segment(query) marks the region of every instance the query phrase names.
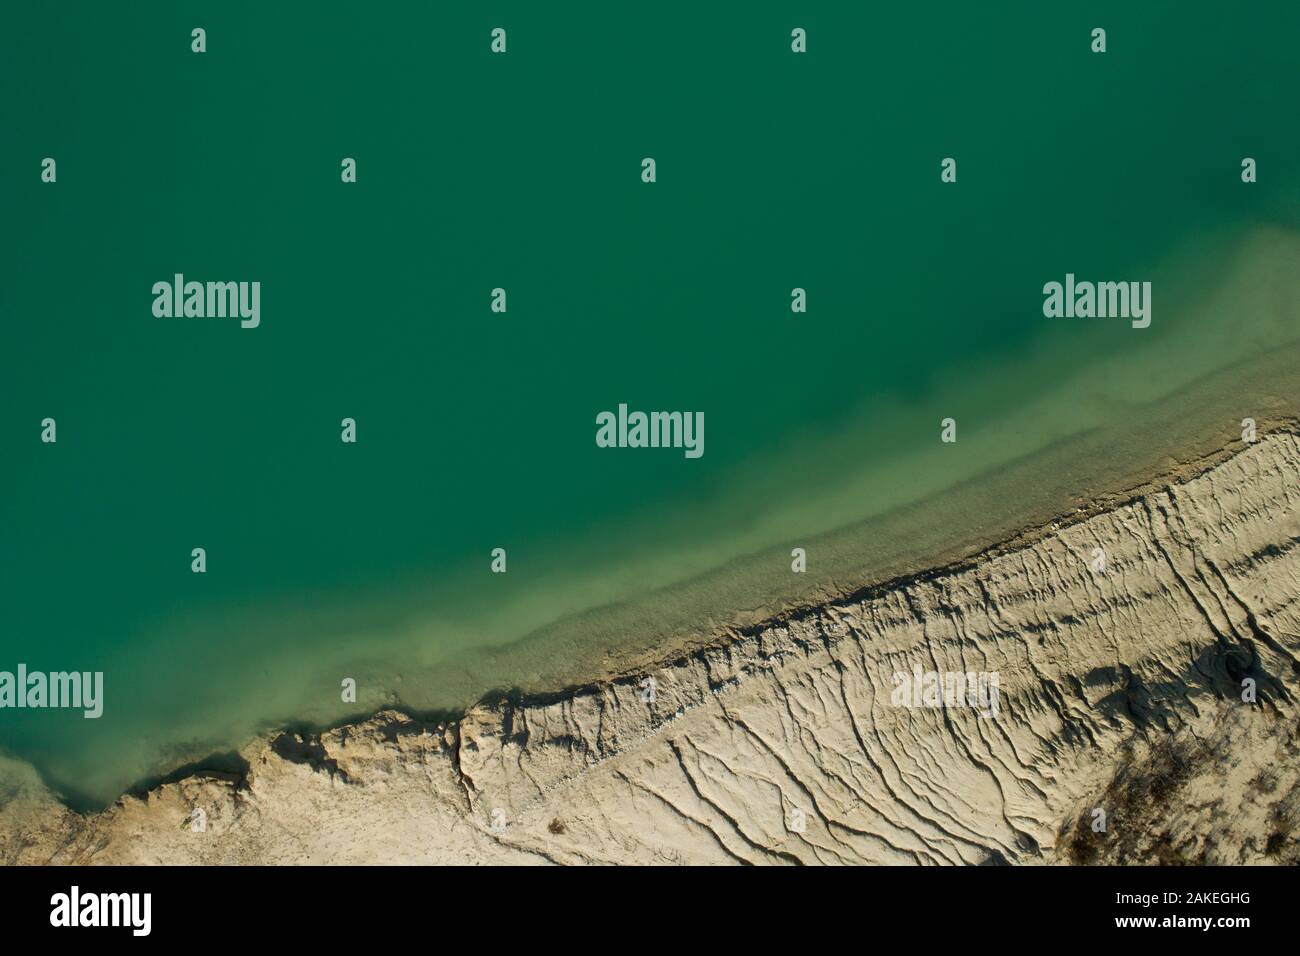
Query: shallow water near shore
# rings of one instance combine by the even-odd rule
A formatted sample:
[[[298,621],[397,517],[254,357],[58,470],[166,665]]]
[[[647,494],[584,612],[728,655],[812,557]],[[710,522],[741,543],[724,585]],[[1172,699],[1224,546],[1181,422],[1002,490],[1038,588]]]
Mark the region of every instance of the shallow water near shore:
[[[0,669],[104,670],[106,713],[0,710],[0,748],[31,762],[75,806],[101,805],[138,780],[238,744],[258,728],[300,720],[324,724],[392,702],[423,710],[456,710],[497,689],[541,691],[602,676],[780,609],[955,558],[1238,439],[1243,416],[1263,423],[1297,414],[1297,156],[1291,44],[1300,13],[1278,10],[1275,31],[1224,20],[1210,4],[1103,9],[1110,51],[1088,52],[1089,19],[1023,4],[938,17],[904,8],[804,16],[810,53],[790,54],[788,11],[762,3],[742,17],[680,6],[632,30],[590,9],[503,9],[510,52],[490,55],[487,23],[469,11],[428,11],[382,26],[244,5],[204,12],[210,52],[189,53],[192,13],[146,3],[124,11],[15,10],[0,42],[4,74],[17,89],[0,186],[9,217],[0,303],[10,331],[1,362]],[[149,287],[179,272],[200,280],[260,280],[263,323],[154,318]],[[705,412],[705,454],[595,447],[595,415],[618,406]],[[1152,322],[1044,319],[1041,287],[1070,273],[1089,280],[1153,281]],[[41,184],[34,156],[59,157],[58,184]],[[1260,159],[1260,183],[1239,181],[1243,155]],[[358,183],[339,183],[340,157],[358,158]],[[58,443],[38,442],[43,417],[58,419]],[[789,572],[794,546],[808,547],[808,573]],[[942,157],[958,158],[957,183],[939,182]],[[508,549],[508,574],[489,572],[494,547]],[[357,419],[357,444],[339,442],[342,417]],[[492,288],[508,290],[509,312],[489,312]],[[656,157],[658,182],[640,182],[641,157]],[[808,313],[790,312],[791,288],[807,289]],[[208,572],[190,573],[191,548],[206,548]],[[938,441],[943,417],[957,419],[958,442]],[[359,681],[355,704],[339,699],[344,676]]]

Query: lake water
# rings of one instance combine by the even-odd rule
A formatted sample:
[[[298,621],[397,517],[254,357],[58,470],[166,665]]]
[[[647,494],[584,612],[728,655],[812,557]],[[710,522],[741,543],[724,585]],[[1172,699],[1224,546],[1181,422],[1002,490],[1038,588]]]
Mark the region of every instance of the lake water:
[[[884,573],[891,553],[922,532],[900,524],[896,541],[810,550],[807,575],[790,574],[790,549],[992,474],[1069,437],[1130,426],[1145,404],[1300,338],[1294,305],[1299,136],[1294,43],[1300,8],[1279,2],[1236,12],[1212,3],[963,6],[831,5],[658,3],[622,13],[604,4],[443,4],[395,15],[358,4],[156,3],[14,6],[2,18],[0,463],[0,669],[104,671],[104,712],[0,709],[0,748],[29,761],[75,806],[101,805],[144,777],[240,744],[253,729],[295,719],[328,723],[393,701],[426,711],[455,710],[498,688],[544,689],[616,666],[622,652]],[[1153,281],[1152,320],[1044,318],[1042,285],[1070,273],[1082,280]],[[704,412],[705,451],[597,448],[595,415],[618,408]],[[179,273],[195,280],[261,282],[261,322],[154,316],[152,286]],[[979,508],[944,532],[975,545],[994,529]],[[1040,478],[1068,491],[1073,465],[1056,458]],[[339,699],[344,676],[360,681],[357,703]],[[1258,160],[1259,182],[1241,182],[1242,157]],[[507,549],[508,573],[490,572],[492,548]],[[791,52],[792,28],[807,30],[807,54]],[[1107,52],[1090,52],[1092,28],[1106,28]],[[943,417],[957,420],[957,442],[939,441]],[[191,53],[191,28],[205,28],[207,52]],[[57,159],[57,182],[41,182],[42,158]],[[357,160],[357,182],[341,183],[342,158]],[[357,442],[340,441],[341,419],[357,421]],[[57,443],[41,442],[42,419],[56,419]],[[508,30],[505,54],[489,49],[496,26]],[[206,549],[207,572],[191,573],[193,548]],[[791,312],[793,288],[806,289],[807,312]],[[506,289],[507,312],[491,311],[492,289]],[[943,158],[956,159],[956,183],[941,182]],[[1251,405],[1224,421],[1224,445]],[[643,158],[655,158],[656,182],[642,182]]]

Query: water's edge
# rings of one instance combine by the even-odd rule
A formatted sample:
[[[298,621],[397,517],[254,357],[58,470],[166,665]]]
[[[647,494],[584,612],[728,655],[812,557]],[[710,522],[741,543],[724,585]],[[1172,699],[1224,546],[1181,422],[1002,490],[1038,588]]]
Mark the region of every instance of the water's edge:
[[[1187,482],[1219,467],[1250,447],[1237,441],[1189,460],[1136,485],[1108,492],[1048,522],[1033,524],[983,546],[970,554],[858,586],[811,601],[794,601],[757,620],[717,629],[706,639],[693,638],[623,661],[617,672],[596,678],[558,684],[552,689],[496,688],[482,695],[472,706],[451,710],[429,711],[398,704],[359,712],[338,720],[324,722],[292,721],[267,726],[234,747],[138,780],[109,804],[84,802],[50,784],[30,762],[7,758],[32,770],[66,809],[88,817],[128,798],[143,799],[167,785],[212,775],[238,782],[249,769],[242,755],[254,742],[290,735],[310,736],[363,724],[381,713],[396,710],[425,723],[444,725],[453,732],[470,711],[509,704],[515,710],[553,705],[595,693],[606,687],[638,683],[648,671],[682,665],[689,659],[744,640],[770,628],[806,619],[830,608],[848,606],[912,584],[971,569],[996,556],[1031,548],[1049,534],[1123,507],[1160,490]],[[1276,433],[1300,434],[1300,418],[1273,420],[1260,427],[1260,441]]]

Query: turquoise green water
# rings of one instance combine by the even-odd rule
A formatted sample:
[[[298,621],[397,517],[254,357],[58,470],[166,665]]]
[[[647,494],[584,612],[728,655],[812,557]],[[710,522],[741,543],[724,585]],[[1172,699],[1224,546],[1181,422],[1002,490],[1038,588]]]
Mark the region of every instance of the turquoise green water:
[[[139,777],[238,743],[251,727],[301,716],[330,721],[390,699],[423,709],[458,708],[492,688],[525,685],[541,671],[510,656],[533,632],[758,554],[786,566],[792,543],[901,506],[1078,432],[1123,423],[1134,399],[1154,400],[1198,376],[1300,336],[1276,306],[1196,312],[1222,282],[1270,256],[1295,224],[1300,145],[1293,52],[1300,11],[1278,1],[1237,16],[1211,3],[1101,4],[1086,13],[1028,3],[951,10],[908,4],[796,12],[787,4],[657,4],[633,15],[598,4],[446,4],[396,14],[334,4],[68,4],[5,9],[0,36],[4,147],[0,152],[0,319],[0,669],[105,671],[105,713],[0,709],[0,748],[34,763],[74,803],[107,801]],[[1040,288],[1070,272],[1094,280],[1157,279],[1149,330],[1118,320],[1045,320]],[[705,412],[706,453],[596,448],[594,415],[618,406]],[[192,279],[261,281],[261,323],[153,317],[151,286],[179,272]],[[575,674],[617,654],[621,630],[563,645]],[[649,635],[664,622],[642,602],[625,630]],[[939,446],[939,417],[958,418],[959,442]],[[361,678],[359,702],[339,701],[341,677]],[[1240,182],[1241,157],[1258,159],[1260,182]],[[489,573],[492,548],[508,549],[508,574]],[[1089,52],[1091,27],[1107,28],[1108,52]],[[341,158],[357,158],[358,182],[340,183]],[[494,26],[508,29],[507,54],[489,52]],[[339,441],[341,418],[357,419],[357,444]],[[940,183],[940,159],[957,159],[957,183]],[[493,287],[507,289],[508,313],[488,310]],[[808,290],[807,314],[789,311],[794,286]],[[808,30],[808,53],[790,52],[794,26]],[[40,443],[43,418],[57,419],[57,444]],[[193,547],[206,548],[208,572],[190,573]],[[207,29],[207,53],[190,52],[194,26]],[[40,182],[45,156],[57,159],[57,183]],[[657,183],[640,181],[645,156],[657,160]],[[832,586],[811,557],[808,586]],[[466,652],[498,651],[471,668]]]

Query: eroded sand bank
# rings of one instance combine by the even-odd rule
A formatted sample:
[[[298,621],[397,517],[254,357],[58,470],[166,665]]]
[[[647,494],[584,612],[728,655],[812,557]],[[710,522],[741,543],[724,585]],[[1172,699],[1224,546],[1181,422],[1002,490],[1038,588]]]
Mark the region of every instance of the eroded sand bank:
[[[392,711],[316,736],[267,734],[242,749],[246,772],[189,776],[84,817],[65,809],[24,767],[7,767],[0,819],[0,859],[7,863],[500,862],[696,863],[1295,862],[1300,855],[1293,829],[1300,797],[1296,697],[1300,690],[1300,441],[1292,427],[1272,434],[1202,471],[1011,548],[766,622],[656,667],[549,699],[481,704],[454,725],[427,724]],[[910,709],[891,704],[894,673],[926,670],[998,673],[999,714],[987,719],[971,708]],[[1258,688],[1255,704],[1241,701],[1246,677]],[[201,833],[186,825],[198,808],[207,820]],[[655,678],[654,701],[643,700],[644,677]],[[1105,833],[1092,830],[1099,807],[1107,817]],[[1099,546],[1107,555],[1106,571],[1094,570]]]

